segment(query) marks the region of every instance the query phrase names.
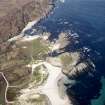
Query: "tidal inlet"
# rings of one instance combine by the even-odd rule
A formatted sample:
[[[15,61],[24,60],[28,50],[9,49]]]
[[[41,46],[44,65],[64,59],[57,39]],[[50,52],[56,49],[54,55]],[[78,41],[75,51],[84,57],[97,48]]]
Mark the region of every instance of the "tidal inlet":
[[[80,104],[76,95],[76,90],[82,89],[76,85],[80,84],[87,89],[87,86],[81,83],[80,78],[84,79],[89,77],[93,77],[96,72],[96,68],[91,58],[86,56],[85,50],[89,51],[89,49],[85,47],[81,48],[77,47],[80,43],[80,39],[78,34],[67,29],[63,29],[59,31],[59,26],[55,33],[55,27],[52,22],[49,21],[49,16],[50,18],[54,11],[56,13],[57,6],[61,5],[62,6],[69,0],[62,0],[4,0],[0,0],[0,105],[88,105],[86,104]],[[45,21],[49,24],[52,30],[43,27]],[[68,22],[64,22],[65,25],[68,25]],[[62,23],[60,23],[61,28],[62,27]],[[78,97],[82,97],[79,94]],[[42,24],[42,27],[39,25]],[[61,19],[62,22],[64,21]],[[51,31],[53,31],[54,28],[54,32]]]

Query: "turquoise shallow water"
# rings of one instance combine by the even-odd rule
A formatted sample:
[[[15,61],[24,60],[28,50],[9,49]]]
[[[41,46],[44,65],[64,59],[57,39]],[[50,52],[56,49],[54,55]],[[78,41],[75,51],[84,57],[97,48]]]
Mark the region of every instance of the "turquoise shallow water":
[[[102,85],[103,83],[102,88],[100,91],[100,97],[99,95],[98,99],[95,99],[91,101],[91,105],[105,105],[105,78],[103,77],[102,76],[101,81]]]

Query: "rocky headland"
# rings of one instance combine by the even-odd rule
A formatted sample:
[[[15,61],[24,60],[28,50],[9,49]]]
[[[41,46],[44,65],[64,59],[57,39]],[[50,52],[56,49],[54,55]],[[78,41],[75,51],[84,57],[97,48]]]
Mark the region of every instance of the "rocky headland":
[[[27,36],[15,37],[9,40],[8,41],[9,45],[5,52],[0,55],[0,81],[1,79],[0,86],[1,89],[0,94],[0,104],[7,105],[35,105],[33,104],[44,105],[73,105],[73,102],[72,102],[70,97],[68,96],[66,92],[67,90],[67,86],[69,86],[69,89],[72,84],[75,84],[75,79],[84,73],[89,73],[94,72],[94,65],[88,59],[84,59],[84,58],[81,52],[77,51],[73,52],[66,52],[65,50],[66,46],[71,43],[70,39],[74,40],[65,32],[62,32],[59,37],[56,41],[50,41],[49,38],[51,34],[52,33],[44,32],[42,34],[34,36]]]
[[[51,41],[49,37],[52,35],[50,32],[43,32],[37,35],[32,36],[23,34],[25,31],[30,28],[36,23],[35,19],[38,20],[42,17],[45,16],[52,7],[52,5],[48,5],[53,1],[45,0],[30,0],[26,2],[23,2],[26,0],[20,0],[13,2],[12,1],[8,4],[8,0],[4,2],[0,0],[0,5],[4,5],[6,14],[3,13],[0,17],[0,18],[4,17],[4,20],[7,19],[7,21],[2,21],[0,24],[1,24],[0,33],[1,40],[0,63],[0,104],[5,105],[76,105],[76,101],[73,97],[68,94],[67,93],[68,88],[71,89],[72,85],[73,85],[77,82],[75,80],[79,78],[82,75],[87,74],[93,76],[93,72],[95,71],[95,67],[91,60],[85,57],[84,52],[83,54],[80,50],[72,51],[66,51],[66,47],[73,45],[73,44],[78,41],[75,39],[66,32],[62,32],[58,35],[58,39],[54,40]],[[12,8],[9,9],[14,12],[10,13],[6,5],[8,5]],[[31,22],[27,25],[28,21],[34,21],[32,22]],[[12,7],[11,5],[16,5]],[[20,31],[22,33],[19,35]]]

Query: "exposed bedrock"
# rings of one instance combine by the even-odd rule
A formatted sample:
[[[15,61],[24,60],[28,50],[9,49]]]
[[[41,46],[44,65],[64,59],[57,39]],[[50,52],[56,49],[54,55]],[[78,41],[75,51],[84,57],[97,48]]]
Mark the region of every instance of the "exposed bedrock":
[[[50,5],[52,2],[52,0],[10,0],[12,1],[8,0],[0,0],[0,43],[4,42],[2,41],[7,41],[8,39],[9,38],[10,38],[19,34],[25,26],[29,21],[36,20],[36,19],[38,20],[44,16],[50,11],[48,10],[51,10],[52,5]]]

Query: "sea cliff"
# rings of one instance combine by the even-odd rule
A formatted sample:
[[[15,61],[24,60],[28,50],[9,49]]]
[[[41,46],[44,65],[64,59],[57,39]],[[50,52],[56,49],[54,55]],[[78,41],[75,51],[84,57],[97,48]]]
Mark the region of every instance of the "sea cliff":
[[[43,17],[51,10],[52,6],[52,0],[10,0],[12,1],[8,0],[0,0],[0,44],[5,41],[6,41],[10,38],[19,34],[22,30],[27,24],[29,22],[35,20],[39,20]]]

